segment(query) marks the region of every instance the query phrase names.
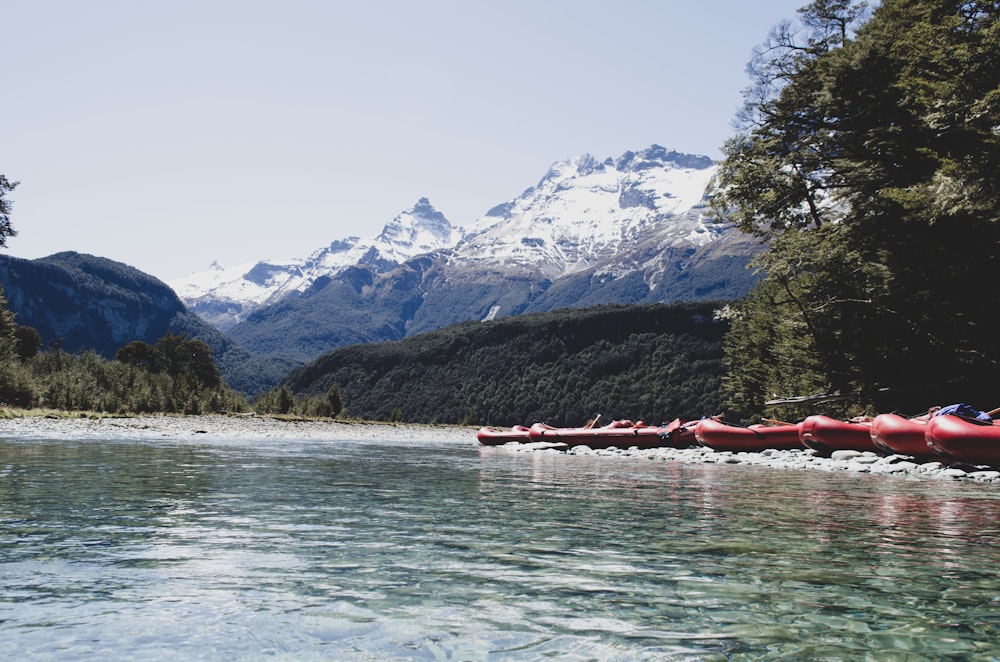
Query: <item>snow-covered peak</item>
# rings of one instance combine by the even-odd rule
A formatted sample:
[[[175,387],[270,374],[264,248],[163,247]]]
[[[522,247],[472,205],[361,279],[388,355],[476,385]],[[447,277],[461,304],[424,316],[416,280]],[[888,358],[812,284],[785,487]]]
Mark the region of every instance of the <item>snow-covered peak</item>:
[[[418,254],[426,253],[454,245],[460,234],[453,228],[445,216],[431,205],[427,198],[421,198],[414,207],[401,213],[385,226],[374,242],[385,255],[397,253],[406,260]]]
[[[217,261],[213,261],[209,268],[169,282],[168,284],[187,305],[209,294],[216,294],[233,301],[267,301],[275,291],[280,290],[297,278],[301,279],[304,260],[298,259],[282,259],[239,264],[226,268]]]
[[[660,242],[702,245],[716,236],[719,229],[707,220],[702,210],[706,188],[717,170],[709,157],[683,154],[655,145],[639,152],[627,152],[616,159],[597,160],[589,154],[555,163],[538,183],[518,197],[495,207],[474,222],[466,238],[458,244],[455,251],[464,260],[506,268],[526,269],[553,279],[588,268],[653,235],[661,235]]]
[[[599,160],[588,153],[554,163],[539,181],[519,196],[490,209],[466,230],[456,228],[424,198],[392,219],[377,235],[365,238],[350,237],[332,242],[303,260],[270,260],[226,269],[214,268],[170,283],[190,309],[225,331],[255,309],[311,287],[319,278],[331,277],[359,263],[381,274],[416,256],[446,250],[450,270],[484,271],[553,280],[590,269],[618,275],[638,270],[655,271],[658,257],[671,249],[692,249],[714,240],[724,228],[707,220],[703,196],[717,169],[709,157],[684,154],[655,145],[645,149]]]
[[[461,230],[453,228],[445,216],[433,207],[427,198],[421,198],[412,208],[401,213],[386,225],[378,235],[366,238],[350,237],[334,241],[303,259],[267,260],[225,268],[215,261],[208,269],[170,282],[170,286],[189,307],[213,324],[223,329],[233,326],[254,309],[308,288],[319,278],[333,276],[351,266],[363,263],[378,272],[386,271],[418,255],[453,246],[461,236]]]

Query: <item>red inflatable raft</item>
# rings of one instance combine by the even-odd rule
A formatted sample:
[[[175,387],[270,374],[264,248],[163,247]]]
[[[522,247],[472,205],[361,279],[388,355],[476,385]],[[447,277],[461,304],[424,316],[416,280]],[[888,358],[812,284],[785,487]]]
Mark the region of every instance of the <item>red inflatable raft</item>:
[[[925,426],[925,435],[926,443],[933,452],[946,459],[970,464],[1000,466],[1000,427],[996,421],[990,422],[978,421],[954,415],[932,416]]]
[[[814,415],[806,418],[800,423],[800,440],[803,445],[827,456],[836,450],[877,451],[871,435],[871,420],[840,420],[823,415]]]
[[[677,418],[672,421],[665,426],[660,428],[659,435],[663,441],[664,446],[680,449],[698,445],[694,432],[696,426],[699,421],[687,421]]]
[[[533,442],[545,441],[565,443],[570,446],[585,445],[592,448],[607,448],[613,446],[620,448],[628,448],[634,446],[641,448],[652,448],[667,445],[659,435],[661,428],[647,425],[641,421],[633,423],[627,420],[620,420],[601,427],[556,428],[540,423],[532,425],[529,432],[529,439]]]
[[[694,429],[695,437],[700,444],[721,451],[744,452],[757,452],[768,449],[786,450],[795,449],[804,449],[799,437],[801,424],[765,425],[758,424],[745,427],[730,425],[712,418],[707,418],[699,421]]]
[[[529,428],[525,426],[518,425],[505,429],[487,426],[480,428],[477,433],[477,438],[480,444],[490,446],[501,445],[510,442],[518,442],[523,443],[529,441]]]
[[[884,413],[875,417],[871,424],[871,436],[874,443],[879,450],[887,454],[898,454],[911,456],[922,461],[933,459],[934,455],[925,439],[925,433],[927,421],[926,415],[919,417],[909,418],[893,413]]]

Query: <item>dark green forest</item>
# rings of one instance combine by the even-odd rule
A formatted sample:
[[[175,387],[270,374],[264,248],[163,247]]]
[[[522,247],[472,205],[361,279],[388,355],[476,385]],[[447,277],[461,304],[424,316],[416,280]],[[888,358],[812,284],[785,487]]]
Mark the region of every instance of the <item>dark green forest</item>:
[[[723,402],[722,383],[725,372],[722,343],[728,324],[715,316],[720,304],[704,302],[672,305],[608,306],[525,315],[486,322],[469,322],[398,341],[342,347],[289,374],[283,385],[296,394],[319,396],[338,386],[349,415],[368,419],[419,422],[510,425],[544,421],[554,425],[578,425],[600,413],[605,420],[623,417],[655,424],[675,417],[692,418],[719,412]]]

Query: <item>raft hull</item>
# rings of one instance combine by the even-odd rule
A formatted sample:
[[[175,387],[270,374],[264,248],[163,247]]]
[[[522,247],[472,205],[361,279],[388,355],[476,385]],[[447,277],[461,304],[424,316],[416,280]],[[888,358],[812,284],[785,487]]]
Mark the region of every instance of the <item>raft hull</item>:
[[[925,437],[927,420],[922,418],[908,418],[894,413],[888,413],[876,415],[871,424],[871,435],[873,442],[880,451],[886,454],[894,454],[907,455],[919,460],[926,461],[934,458],[934,454],[928,446]]]
[[[931,451],[946,460],[978,465],[1000,466],[1000,426],[994,422],[990,423],[976,422],[954,415],[933,416],[926,424],[925,439]]]
[[[769,449],[782,450],[804,449],[800,439],[800,424],[771,426],[755,425],[747,427],[734,426],[712,419],[703,419],[696,424],[694,431],[698,443],[718,451],[743,452],[758,452]]]
[[[845,421],[822,415],[814,415],[806,418],[800,424],[800,440],[803,446],[811,448],[824,455],[828,456],[833,452],[839,450],[848,450],[877,452],[878,450],[871,436],[871,421]]]
[[[640,425],[619,427],[614,424],[597,428],[555,428],[542,424],[536,424],[530,427],[529,438],[533,443],[542,441],[564,443],[571,447],[576,446],[587,446],[591,448],[629,448],[634,446],[640,448],[654,448],[668,445],[659,434],[661,427]]]
[[[529,427],[517,425],[506,429],[485,426],[479,429],[477,433],[477,438],[480,444],[490,446],[502,445],[511,442],[525,443],[529,441]]]

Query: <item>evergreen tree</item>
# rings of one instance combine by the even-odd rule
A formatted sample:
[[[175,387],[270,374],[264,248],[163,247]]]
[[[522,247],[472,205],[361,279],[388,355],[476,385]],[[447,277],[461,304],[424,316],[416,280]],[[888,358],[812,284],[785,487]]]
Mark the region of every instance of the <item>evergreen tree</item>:
[[[37,330],[32,327],[19,325],[14,328],[14,335],[17,342],[17,351],[19,358],[23,361],[31,358],[35,356],[41,347],[41,339]]]
[[[282,384],[277,391],[277,402],[276,406],[278,414],[287,414],[291,413],[295,403],[294,397],[290,390],[286,385]]]
[[[158,372],[163,370],[163,365],[162,360],[156,348],[144,342],[136,340],[128,343],[120,348],[115,356],[115,360],[124,363],[146,369],[152,372]]]
[[[327,391],[325,397],[326,403],[328,407],[328,411],[327,415],[330,417],[335,417],[341,414],[344,408],[342,395],[338,386],[334,383]]]
[[[996,281],[1000,256],[1000,188],[996,174],[1000,159],[1000,7],[997,3],[950,0],[885,0],[868,19],[863,5],[837,0],[818,0],[800,10],[802,33],[787,22],[778,26],[748,66],[752,81],[740,116],[741,132],[726,144],[713,208],[745,231],[769,239],[771,250],[757,262],[764,278],[755,297],[747,299],[729,338],[730,382],[759,407],[771,395],[808,395],[797,389],[858,393],[860,401],[883,407],[921,409],[940,400],[987,398],[1000,371],[1000,354],[993,341],[993,311],[1000,301],[987,285]],[[763,369],[747,355],[767,356],[789,370]]]
[[[7,237],[16,236],[17,232],[14,229],[10,221],[10,215],[12,207],[12,201],[6,198],[6,194],[13,191],[20,182],[10,182],[5,175],[0,174],[0,247],[5,247]]]
[[[10,360],[16,355],[17,345],[15,315],[8,309],[6,298],[1,287],[0,287],[0,361]]]
[[[215,387],[220,385],[222,381],[220,373],[216,365],[210,347],[202,340],[193,340],[181,335],[167,334],[157,342],[155,348],[157,356],[167,374],[174,378],[185,376],[194,380],[197,384],[207,387]]]

